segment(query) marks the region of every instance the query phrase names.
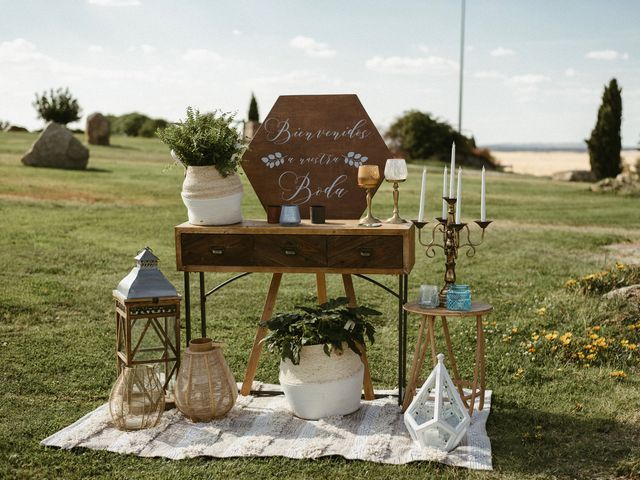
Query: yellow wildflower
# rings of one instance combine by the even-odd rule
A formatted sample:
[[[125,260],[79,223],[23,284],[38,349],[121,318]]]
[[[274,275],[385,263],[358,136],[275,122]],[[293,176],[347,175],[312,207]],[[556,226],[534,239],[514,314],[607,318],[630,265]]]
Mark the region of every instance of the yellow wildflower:
[[[574,279],[570,279],[566,281],[564,286],[566,287],[564,288],[570,288],[576,285],[577,283],[578,282]]]
[[[530,353],[534,353],[536,352],[536,348],[534,346],[530,346],[528,349],[529,354]]]
[[[544,316],[546,312],[546,307],[542,307],[538,309],[537,308],[536,312],[538,316]]]
[[[554,332],[546,334],[545,337],[548,341],[550,341],[554,340],[558,337],[558,333],[559,332],[555,331]]]
[[[594,326],[590,328],[592,329],[591,330],[595,331],[599,331],[601,328],[601,326]]]
[[[621,370],[611,371],[610,376],[613,378],[619,379],[623,379],[627,376],[624,371]]]
[[[534,333],[535,334],[532,334],[531,338],[535,341],[537,341],[538,340],[540,336],[538,334]]]
[[[518,379],[522,377],[524,373],[524,369],[520,367],[513,375],[514,380],[515,379]]]
[[[561,343],[565,346],[569,345],[571,343],[572,337],[572,333],[570,332],[565,332],[559,339]]]
[[[616,262],[615,267],[619,270],[625,270],[625,265],[622,263]]]
[[[517,327],[513,327],[511,330],[511,333],[516,334],[514,333],[518,333],[518,331],[519,331]]]
[[[502,337],[502,341],[506,343],[507,342],[511,341],[512,337],[508,335],[503,335]]]
[[[637,349],[638,345],[636,344],[628,344],[626,347],[627,349],[632,351]]]
[[[599,338],[599,335],[595,334],[590,334],[589,337],[590,339],[594,339],[594,340]]]
[[[587,369],[591,367],[591,365],[589,364],[583,364],[583,368]]]
[[[587,360],[594,360],[596,358],[597,354],[598,353],[590,353],[592,354],[588,354],[586,357]]]

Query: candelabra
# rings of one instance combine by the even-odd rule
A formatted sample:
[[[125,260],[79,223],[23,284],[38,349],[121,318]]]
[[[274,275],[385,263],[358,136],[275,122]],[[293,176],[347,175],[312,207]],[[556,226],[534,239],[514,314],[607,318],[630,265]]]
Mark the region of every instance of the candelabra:
[[[439,301],[440,307],[446,307],[447,293],[451,285],[456,283],[456,273],[455,269],[459,249],[467,248],[466,257],[473,257],[476,252],[476,247],[483,243],[486,229],[492,221],[475,220],[475,223],[481,228],[481,239],[475,243],[471,239],[471,230],[467,223],[455,223],[457,198],[442,197],[447,204],[447,218],[437,218],[437,223],[432,229],[431,240],[426,244],[422,239],[422,231],[428,222],[412,220],[418,230],[418,242],[425,247],[425,253],[427,257],[434,258],[436,253],[435,248],[441,248],[445,255],[445,264],[444,285],[439,293]],[[442,244],[437,243],[436,236],[439,232],[443,234]],[[461,243],[461,232],[465,243]],[[466,242],[464,238],[464,232],[466,232]]]

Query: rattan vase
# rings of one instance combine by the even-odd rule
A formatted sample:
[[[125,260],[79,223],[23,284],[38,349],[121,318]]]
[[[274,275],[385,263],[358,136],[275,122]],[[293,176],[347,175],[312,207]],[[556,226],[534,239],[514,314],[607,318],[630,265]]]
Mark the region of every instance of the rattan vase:
[[[175,391],[175,399],[176,407],[186,416],[195,422],[205,422],[222,417],[234,406],[238,392],[234,377],[222,353],[221,345],[207,338],[193,339],[184,354],[178,375]]]
[[[165,393],[153,366],[145,364],[139,364],[134,366],[123,368],[111,391],[109,402],[109,407],[112,418],[117,428],[121,430],[138,430],[155,426],[159,421],[164,410],[165,402]]]

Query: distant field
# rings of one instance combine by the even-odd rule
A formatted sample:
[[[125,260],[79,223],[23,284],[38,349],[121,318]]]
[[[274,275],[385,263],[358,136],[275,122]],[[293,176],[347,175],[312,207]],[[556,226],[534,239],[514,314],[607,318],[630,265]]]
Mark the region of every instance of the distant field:
[[[570,170],[590,170],[588,152],[562,151],[492,151],[492,153],[502,165],[510,167],[509,171],[520,174],[525,174],[539,176],[549,176],[556,172]],[[622,152],[623,162],[630,165],[635,165],[636,159],[640,158],[640,152],[636,150],[626,150]]]
[[[87,172],[24,167],[19,160],[37,135],[0,133],[0,387],[0,479],[109,479],[316,478],[356,480],[438,478],[453,479],[640,478],[640,346],[633,351],[624,345],[640,345],[640,312],[596,295],[581,295],[565,288],[566,281],[613,267],[620,251],[604,247],[640,239],[639,199],[591,193],[585,184],[569,184],[536,177],[495,172],[487,173],[487,215],[494,220],[475,258],[459,257],[458,281],[470,284],[474,297],[496,306],[487,323],[487,387],[493,391],[492,409],[487,426],[493,450],[494,472],[471,472],[426,462],[398,466],[349,461],[336,457],[305,461],[277,458],[192,459],[174,461],[79,449],[67,451],[39,446],[40,441],[107,401],[115,377],[114,356],[115,327],[111,291],[130,270],[137,250],[149,244],[160,258],[160,268],[180,291],[183,277],[175,268],[174,226],[187,218],[180,197],[181,167],[170,168],[168,150],[156,139],[113,138],[111,147],[93,147]],[[219,292],[208,308],[208,332],[226,344],[224,353],[237,379],[242,377],[269,281],[268,274],[254,274]],[[358,278],[354,281],[359,301],[383,312],[369,356],[375,386],[394,387],[397,365],[396,300]],[[313,275],[285,275],[276,309],[280,313],[315,301]],[[471,374],[475,341],[473,319],[457,319],[450,324],[461,371]],[[416,246],[416,264],[410,278],[410,299],[415,299],[421,283],[442,283],[443,255],[431,260]],[[400,186],[400,213],[410,219],[418,212],[421,165],[409,165],[409,179]],[[463,180],[463,221],[471,221],[479,215],[480,174],[468,168]],[[441,165],[429,164],[427,217],[431,219],[440,213]],[[385,183],[374,197],[374,213],[384,218],[392,212],[392,188]],[[247,219],[266,216],[244,175],[245,194],[242,211]],[[256,378],[277,383],[278,358],[265,353]],[[594,333],[604,347],[580,361],[578,354]],[[328,289],[331,297],[342,294],[339,275],[328,275]],[[409,317],[409,348],[412,353],[419,319]],[[376,275],[377,280],[394,287],[398,280]],[[211,273],[210,285],[229,276]],[[627,376],[623,379],[612,378],[611,373],[622,370]],[[196,301],[194,323],[199,321]]]

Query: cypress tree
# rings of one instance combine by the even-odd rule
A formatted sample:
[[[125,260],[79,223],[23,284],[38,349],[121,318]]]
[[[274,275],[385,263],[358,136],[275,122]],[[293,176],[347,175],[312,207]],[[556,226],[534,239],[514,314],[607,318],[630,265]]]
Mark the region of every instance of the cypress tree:
[[[620,155],[621,151],[621,132],[622,108],[621,91],[614,77],[605,88],[602,97],[602,103],[598,111],[597,121],[590,137],[586,142],[588,147],[591,169],[598,179],[614,177],[620,173],[622,168]]]
[[[248,114],[248,121],[252,121],[259,122],[259,115],[257,102],[255,97],[253,93],[252,93]]]

